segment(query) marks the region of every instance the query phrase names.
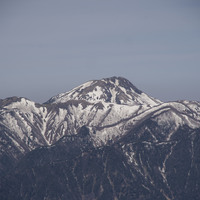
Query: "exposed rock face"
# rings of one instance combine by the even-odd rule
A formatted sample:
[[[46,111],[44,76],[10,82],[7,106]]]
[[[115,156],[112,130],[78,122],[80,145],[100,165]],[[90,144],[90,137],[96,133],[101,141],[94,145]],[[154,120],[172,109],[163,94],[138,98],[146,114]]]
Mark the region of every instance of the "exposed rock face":
[[[0,100],[0,199],[44,199],[48,200],[59,199],[150,199],[196,200],[200,198],[200,103],[185,101],[164,103],[145,94],[134,86],[126,79],[119,77],[114,77],[105,79],[87,82],[69,92],[58,95],[52,98],[44,104],[37,104],[27,99],[16,97]]]

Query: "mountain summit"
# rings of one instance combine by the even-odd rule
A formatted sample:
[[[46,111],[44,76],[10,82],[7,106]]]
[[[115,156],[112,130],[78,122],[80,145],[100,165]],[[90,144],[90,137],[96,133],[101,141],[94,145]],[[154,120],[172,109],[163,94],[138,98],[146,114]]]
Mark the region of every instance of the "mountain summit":
[[[91,102],[103,101],[109,103],[113,103],[127,105],[146,104],[150,106],[154,106],[162,102],[151,97],[150,97],[138,89],[128,80],[124,78],[120,77],[112,77],[110,78],[106,78],[99,80],[95,80],[87,82],[75,88],[68,92],[59,94],[59,95],[53,97],[48,101],[45,103],[64,103],[70,100],[85,100]]]

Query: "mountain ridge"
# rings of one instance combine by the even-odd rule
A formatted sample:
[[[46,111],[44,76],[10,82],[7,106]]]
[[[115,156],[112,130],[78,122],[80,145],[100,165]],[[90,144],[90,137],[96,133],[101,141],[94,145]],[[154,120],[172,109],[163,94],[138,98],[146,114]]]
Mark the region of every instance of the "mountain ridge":
[[[99,164],[104,170],[104,179],[96,184],[97,190],[81,189],[80,182],[75,183],[80,195],[78,199],[84,198],[101,199],[107,195],[114,199],[156,199],[156,195],[162,199],[185,199],[179,192],[179,188],[175,189],[170,187],[176,183],[171,177],[176,175],[170,167],[170,163],[175,166],[176,171],[181,169],[179,164],[183,162],[184,174],[193,185],[190,173],[198,174],[200,170],[198,163],[199,148],[200,114],[200,102],[188,101],[162,102],[149,96],[135,87],[130,81],[121,77],[111,77],[106,79],[90,81],[79,86],[66,93],[62,93],[53,97],[44,104],[39,104],[22,97],[12,97],[0,101],[0,178],[6,181],[0,182],[0,197],[7,191],[9,195],[4,195],[5,199],[11,198],[13,192],[19,195],[19,199],[24,199],[32,189],[32,185],[27,186],[28,190],[24,189],[23,197],[17,190],[5,189],[5,186],[18,184],[26,188],[23,181],[27,182],[22,169],[26,169],[26,176],[30,176],[39,181],[38,176],[44,181],[49,178],[42,175],[37,169],[45,170],[40,162],[44,163],[56,183],[61,184],[54,176],[55,172],[52,163],[57,162],[55,156],[62,152],[59,148],[63,149],[64,155],[59,162],[65,163],[65,155],[68,168],[73,169],[69,157],[74,161],[73,165],[81,166],[80,161],[76,159],[77,155],[83,162],[89,162],[90,155],[94,163],[97,155]],[[117,176],[113,175],[111,169],[115,170],[119,177],[124,176],[131,186],[124,181],[124,194],[122,195],[118,188]],[[57,163],[63,174],[77,179],[88,182],[84,176],[69,173]],[[27,166],[23,162],[34,162],[38,167],[34,167],[35,175],[25,167]],[[40,197],[27,196],[27,199],[47,198],[51,200],[55,199],[49,192],[46,198],[43,192]],[[188,181],[181,178],[187,191],[187,195],[191,194],[192,189],[188,185]],[[120,164],[120,168],[114,167],[112,163],[112,154]],[[200,195],[196,189],[200,188],[200,184],[195,177],[196,191],[196,200]],[[32,154],[36,155],[41,152],[41,161],[34,156],[34,161],[29,161]],[[63,189],[64,194],[74,198],[74,194]],[[84,174],[91,175],[89,170],[78,168]],[[105,157],[98,152],[108,155],[109,163],[107,167]],[[57,199],[65,199],[56,189]],[[187,160],[184,159],[184,155],[178,157],[181,151],[186,152]],[[135,190],[137,179],[139,180],[138,192]],[[111,187],[111,194],[106,190],[106,186]],[[43,150],[50,161],[43,157]],[[126,177],[126,173],[131,173],[131,178]],[[22,178],[16,181],[14,176]],[[38,193],[38,186],[33,190]],[[48,185],[44,190],[50,190]],[[115,157],[118,153],[122,157]],[[62,183],[69,184],[62,179]],[[100,174],[94,173],[97,178]],[[69,150],[68,144],[71,149],[71,155]],[[29,180],[33,185],[37,184]],[[121,166],[124,171],[120,172]],[[188,159],[190,165],[186,164]],[[155,157],[159,156],[160,160]]]

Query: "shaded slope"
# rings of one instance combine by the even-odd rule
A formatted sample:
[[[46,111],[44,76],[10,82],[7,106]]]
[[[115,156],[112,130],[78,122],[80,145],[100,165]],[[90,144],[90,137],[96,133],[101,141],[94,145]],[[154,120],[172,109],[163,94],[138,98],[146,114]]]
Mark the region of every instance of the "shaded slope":
[[[87,127],[83,127],[77,135],[71,136],[66,136],[50,147],[44,147],[35,150],[26,155],[20,162],[14,171],[6,177],[1,186],[0,195],[1,199],[42,199],[52,200],[57,199],[124,199],[128,200],[141,199],[157,199],[190,200],[188,199],[198,200],[200,196],[200,164],[199,160],[200,150],[200,144],[199,129],[194,130],[186,126],[184,126],[175,131],[169,141],[165,141],[162,137],[156,141],[152,134],[158,134],[159,131],[163,132],[165,128],[160,126],[158,130],[158,125],[155,121],[148,119],[113,144],[100,147],[94,147]]]

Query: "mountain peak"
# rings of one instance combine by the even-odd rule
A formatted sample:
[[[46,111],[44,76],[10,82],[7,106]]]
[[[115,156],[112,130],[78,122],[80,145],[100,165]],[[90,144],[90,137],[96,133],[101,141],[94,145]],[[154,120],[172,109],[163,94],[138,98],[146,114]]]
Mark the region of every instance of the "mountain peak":
[[[127,79],[123,77],[119,77],[113,76],[113,77],[101,79],[108,82],[111,82],[117,86],[119,86],[123,87],[128,90],[131,90],[131,87],[136,93],[140,94],[143,92],[136,87]]]
[[[114,76],[113,77],[101,79],[102,80],[95,80],[87,82],[75,88],[68,92],[59,94],[58,95],[53,97],[48,101],[45,103],[65,103],[70,100],[83,100],[91,102],[98,102],[100,101],[108,103],[123,104],[127,105],[146,104],[151,106],[155,106],[161,102],[150,97],[138,89],[128,80],[122,77],[118,77]]]

